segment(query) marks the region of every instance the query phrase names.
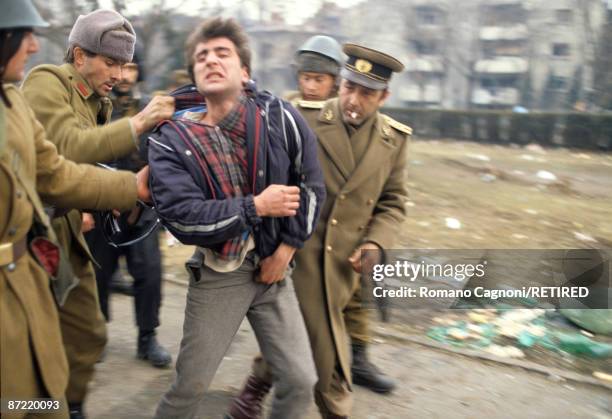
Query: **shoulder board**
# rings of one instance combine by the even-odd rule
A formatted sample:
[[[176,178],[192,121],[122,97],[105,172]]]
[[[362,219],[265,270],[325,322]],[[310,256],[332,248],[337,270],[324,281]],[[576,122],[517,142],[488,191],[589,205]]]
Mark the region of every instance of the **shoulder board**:
[[[412,135],[413,131],[412,128],[397,121],[390,117],[386,115],[382,115],[385,121],[386,122],[393,128],[403,133],[408,135]]]
[[[322,109],[325,103],[325,101],[317,101],[299,100],[297,103],[299,107],[307,109]]]

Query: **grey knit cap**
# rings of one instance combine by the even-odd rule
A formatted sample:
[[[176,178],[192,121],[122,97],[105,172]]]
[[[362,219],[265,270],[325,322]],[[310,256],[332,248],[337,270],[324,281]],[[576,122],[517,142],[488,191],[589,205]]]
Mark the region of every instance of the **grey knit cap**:
[[[337,76],[340,70],[340,67],[337,62],[326,56],[312,52],[302,52],[297,55],[295,59],[296,61],[296,68],[298,72],[309,72],[331,74],[329,75]]]
[[[82,15],[78,17],[69,35],[69,47],[78,46],[93,53],[108,57],[123,62],[131,62],[133,57],[136,40],[135,32],[130,22],[117,12],[112,10],[100,9],[86,15]]]

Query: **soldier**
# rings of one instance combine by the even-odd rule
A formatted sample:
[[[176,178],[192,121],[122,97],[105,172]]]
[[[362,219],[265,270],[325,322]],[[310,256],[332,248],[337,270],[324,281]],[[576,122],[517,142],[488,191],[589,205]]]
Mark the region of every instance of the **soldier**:
[[[70,33],[68,48],[63,66],[44,65],[34,68],[23,83],[23,92],[46,131],[49,139],[67,159],[83,163],[107,162],[126,156],[137,148],[138,137],[172,115],[175,101],[169,97],[156,97],[138,114],[109,123],[112,105],[108,96],[114,86],[121,78],[122,65],[132,60],[136,36],[131,24],[118,13],[110,10],[98,10],[78,18]],[[83,417],[82,408],[89,382],[93,375],[95,363],[100,357],[106,342],[106,326],[99,305],[91,255],[81,232],[81,213],[74,210],[53,219],[53,226],[64,249],[69,256],[74,276],[80,280],[60,310],[62,334],[70,367],[70,378],[66,395],[73,418]],[[153,335],[148,343],[153,347],[158,345]]]
[[[340,74],[341,78],[338,98],[329,100],[310,111],[301,111],[319,139],[319,156],[326,185],[327,199],[322,211],[321,220],[312,238],[296,256],[296,291],[307,326],[319,377],[315,390],[315,399],[323,418],[345,418],[349,416],[352,404],[350,355],[348,350],[346,313],[359,304],[354,297],[360,293],[361,252],[367,250],[367,264],[379,263],[384,250],[392,247],[397,228],[405,219],[407,147],[411,129],[381,114],[378,110],[389,96],[388,83],[393,72],[402,71],[403,65],[391,56],[375,50],[352,44],[345,44],[342,50],[349,56]],[[353,351],[355,359],[365,363],[365,346],[358,341]],[[385,377],[379,377],[383,387],[392,388],[393,383],[384,383]]]
[[[338,75],[344,60],[341,48],[336,40],[328,36],[317,35],[310,38],[297,50],[295,60],[295,66],[297,73],[298,91],[288,93],[285,98],[290,101],[295,106],[301,101],[324,101],[337,95]]]
[[[141,172],[139,188],[135,176],[128,172],[113,173],[86,165],[78,165],[59,156],[54,145],[45,139],[45,132],[17,88],[3,83],[15,83],[23,78],[25,64],[29,56],[39,50],[39,44],[32,31],[33,27],[47,26],[29,0],[5,0],[0,18],[0,48],[3,52],[0,63],[1,72],[0,103],[6,118],[5,142],[0,145],[0,270],[0,360],[1,382],[0,396],[3,402],[2,418],[20,418],[28,416],[28,410],[11,409],[10,401],[47,397],[52,398],[44,416],[48,418],[68,418],[68,411],[65,399],[65,392],[68,379],[68,366],[63,346],[56,302],[64,297],[60,294],[53,295],[50,285],[50,274],[54,291],[60,291],[56,284],[63,281],[62,261],[49,220],[43,208],[42,199],[57,206],[102,209],[114,208],[127,209],[135,205],[137,197],[147,200],[146,184]]]
[[[328,36],[317,35],[308,39],[297,51],[295,62],[298,78],[299,91],[287,93],[286,97],[314,127],[316,115],[324,105],[325,100],[336,96],[340,70],[344,62],[342,48],[336,40]],[[357,287],[344,312],[344,319],[351,341],[353,354],[351,368],[353,382],[380,393],[388,393],[396,387],[394,381],[380,372],[377,367],[368,360],[366,348],[370,340],[368,317],[369,311],[361,301],[361,287]],[[263,399],[271,389],[272,377],[262,357],[259,355],[254,358],[251,374],[241,392],[233,401],[230,407],[228,417],[234,419],[246,419],[260,417]],[[328,159],[328,155],[320,154],[321,159]]]
[[[172,359],[170,353],[160,345],[149,343],[156,335],[155,329],[160,325],[159,316],[161,301],[161,293],[162,271],[158,232],[157,228],[141,240],[129,246],[114,247],[107,243],[102,223],[97,223],[96,227],[85,235],[88,244],[99,265],[95,269],[96,278],[101,308],[106,320],[110,320],[109,300],[109,292],[113,282],[113,276],[117,270],[120,256],[125,256],[129,273],[134,278],[133,291],[135,307],[136,323],[139,329],[137,345],[137,358],[148,360],[154,367],[164,367],[169,365]],[[134,116],[144,108],[147,101],[140,93],[137,82],[141,80],[142,68],[138,55],[134,55],[134,61],[123,66],[121,79],[113,88],[111,96],[113,107],[112,120]],[[145,166],[145,157],[137,149],[129,155],[114,162],[117,168],[136,172]],[[151,217],[156,218],[156,214],[152,211],[144,214],[143,217]],[[140,223],[146,221],[141,218]]]

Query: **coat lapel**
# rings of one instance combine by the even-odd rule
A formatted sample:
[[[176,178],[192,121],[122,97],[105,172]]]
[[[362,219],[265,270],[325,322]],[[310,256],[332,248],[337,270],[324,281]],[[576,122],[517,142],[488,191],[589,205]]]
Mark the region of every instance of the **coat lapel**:
[[[319,114],[318,119],[319,122],[316,127],[315,133],[324,152],[329,156],[329,160],[334,164],[345,179],[346,181],[350,178],[355,166],[353,154],[347,132],[343,125],[342,119],[339,110],[338,100],[334,99],[327,102]]]
[[[350,177],[344,189],[348,192],[354,189],[371,176],[373,172],[377,170],[382,166],[386,164],[390,164],[392,154],[396,152],[398,148],[393,130],[378,112],[374,117],[376,118],[372,137],[362,158]],[[368,135],[365,132],[360,135]]]

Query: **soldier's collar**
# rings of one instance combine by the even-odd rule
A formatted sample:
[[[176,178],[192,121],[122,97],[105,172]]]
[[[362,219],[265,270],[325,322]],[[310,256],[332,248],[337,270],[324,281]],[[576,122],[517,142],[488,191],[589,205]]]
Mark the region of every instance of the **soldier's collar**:
[[[318,117],[318,121],[326,123],[331,124],[335,123],[340,116],[339,105],[339,101],[336,97],[335,99],[327,100],[321,110]]]
[[[75,67],[71,64],[65,64],[69,72],[69,77],[74,88],[78,91],[82,98],[86,100],[90,98],[94,93],[93,89],[89,85],[78,72]]]

